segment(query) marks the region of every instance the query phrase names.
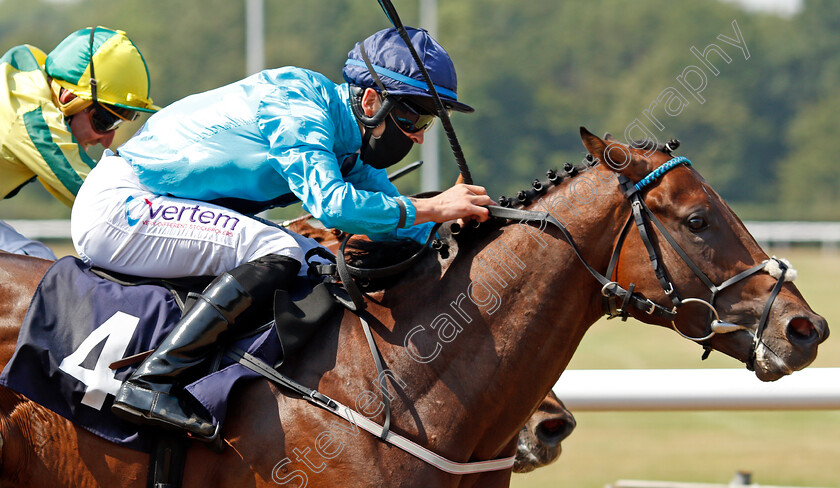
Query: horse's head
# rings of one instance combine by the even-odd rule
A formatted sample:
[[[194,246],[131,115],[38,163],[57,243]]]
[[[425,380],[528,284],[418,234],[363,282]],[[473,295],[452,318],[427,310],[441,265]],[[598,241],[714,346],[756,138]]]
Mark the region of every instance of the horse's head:
[[[656,147],[640,148],[626,146],[610,138],[604,140],[581,128],[583,142],[589,152],[604,164],[600,171],[610,170],[616,173],[632,209],[623,243],[617,238],[617,260],[610,279],[659,305],[659,315],[631,308],[627,311],[640,320],[673,328],[683,336],[742,361],[763,381],[772,381],[809,365],[816,357],[818,345],[828,337],[829,331],[825,319],[813,312],[791,281],[797,273],[780,261],[768,258],[741,221],[723,200],[687,162],[672,156],[669,148]],[[672,309],[676,316],[668,316],[665,309]]]

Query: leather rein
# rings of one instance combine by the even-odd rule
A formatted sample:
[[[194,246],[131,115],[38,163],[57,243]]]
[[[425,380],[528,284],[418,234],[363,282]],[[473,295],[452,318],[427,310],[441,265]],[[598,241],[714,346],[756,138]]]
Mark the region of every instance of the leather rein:
[[[541,232],[550,224],[559,230],[585,268],[601,285],[601,293],[604,298],[604,312],[609,318],[620,317],[624,320],[629,316],[628,308],[633,308],[650,315],[655,315],[670,321],[673,329],[684,338],[701,343],[716,335],[745,329],[754,336],[747,367],[752,367],[774,301],[786,279],[786,274],[789,269],[787,262],[774,257],[742,271],[718,285],[714,284],[686,253],[645,203],[641,191],[677,166],[692,164],[686,157],[674,157],[636,183],[622,175],[617,176],[621,189],[630,202],[632,211],[613,249],[606,276],[595,269],[585,260],[572,236],[563,224],[548,212],[543,212],[497,206],[488,206],[491,217],[531,224],[536,223]],[[391,417],[389,395],[382,391],[382,400],[385,406],[385,423],[380,425],[354,410],[313,389],[300,385],[259,360],[242,351],[235,351],[231,356],[241,364],[294,391],[310,402],[358,426],[383,440],[448,473],[462,475],[509,469],[513,466],[514,457],[461,463],[449,460],[390,430]],[[364,297],[354,279],[372,279],[392,276],[409,268],[425,254],[436,233],[436,226],[422,249],[403,262],[385,268],[373,269],[357,268],[347,264],[343,253],[351,235],[346,236],[333,265],[320,266],[320,274],[338,275],[350,299],[337,298],[344,306],[358,315],[380,378],[385,368],[368,323]],[[714,306],[718,293],[736,283],[764,270],[778,279],[767,300],[761,318],[754,334],[748,327],[721,321]],[[625,239],[634,223],[648,252],[652,267],[663,290],[673,303],[670,309],[634,292],[635,284],[631,283],[626,290],[612,279]],[[651,223],[657,228],[685,263],[712,293],[709,299],[680,297],[662,265],[659,248],[651,242],[650,231]],[[710,317],[709,332],[701,337],[692,337],[679,330],[675,322],[679,306],[689,303],[698,303],[708,307]],[[771,273],[772,264],[776,264],[780,276]],[[319,253],[323,257],[332,258]]]
[[[539,222],[540,231],[549,223],[560,230],[581,262],[589,272],[602,286],[601,293],[604,298],[604,313],[610,318],[620,317],[625,321],[629,314],[628,308],[632,307],[649,315],[655,315],[671,321],[671,326],[680,336],[698,343],[703,343],[716,334],[745,330],[754,336],[747,365],[752,370],[763,333],[767,325],[771,308],[785,281],[793,281],[794,273],[787,274],[790,269],[787,261],[773,257],[740,272],[718,285],[714,284],[683,249],[656,215],[652,212],[643,199],[642,190],[662,177],[677,166],[683,165],[690,166],[691,162],[686,157],[674,157],[651,172],[636,184],[620,173],[618,179],[621,190],[630,203],[632,211],[617,240],[605,276],[588,264],[581,254],[572,236],[558,220],[546,212],[498,207],[489,207],[492,217],[517,219],[523,222]],[[778,279],[768,297],[755,332],[750,331],[749,327],[721,321],[714,305],[719,292],[763,270]],[[670,309],[633,292],[636,284],[631,283],[626,290],[612,279],[627,234],[634,223],[648,252],[651,265],[663,291],[673,304]],[[675,252],[710,291],[710,298],[681,298],[664,270],[659,248],[652,243],[650,231],[651,223],[658,229]],[[707,333],[700,337],[693,337],[681,332],[675,323],[679,306],[689,303],[696,303],[708,307],[710,319]],[[778,276],[770,271],[776,267],[779,271]],[[704,359],[710,350],[705,344],[706,352]]]
[[[631,203],[632,213],[625,226],[625,230],[634,222],[648,252],[652,266],[660,285],[673,304],[671,326],[680,336],[698,343],[704,342],[717,333],[723,334],[741,330],[745,330],[754,336],[747,365],[749,369],[753,368],[756,355],[762,336],[767,324],[772,306],[785,281],[792,281],[787,274],[789,267],[787,262],[775,257],[771,258],[744,270],[716,285],[696,264],[677,242],[661,221],[649,208],[642,197],[642,190],[672,169],[681,165],[691,166],[691,162],[686,157],[675,157],[663,164],[637,183],[633,183],[623,175],[618,176],[620,186],[624,194]],[[774,263],[780,271],[777,281],[769,295],[754,333],[746,326],[725,322],[720,319],[714,304],[719,293],[734,284],[763,271],[770,273]],[[682,299],[664,270],[658,250],[651,241],[648,230],[651,221],[674,250],[710,292],[710,298],[706,300],[694,297]],[[688,303],[698,303],[708,308],[710,319],[707,334],[701,337],[692,337],[680,331],[675,322],[678,307]],[[612,277],[621,249],[622,237],[613,252],[607,274]],[[706,349],[705,357],[711,349],[704,345]]]

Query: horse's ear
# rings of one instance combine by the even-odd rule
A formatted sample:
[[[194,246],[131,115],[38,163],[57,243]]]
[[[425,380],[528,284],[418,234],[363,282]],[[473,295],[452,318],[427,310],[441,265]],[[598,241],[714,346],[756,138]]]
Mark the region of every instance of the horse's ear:
[[[580,127],[581,137],[584,145],[590,154],[599,160],[606,163],[606,167],[615,172],[625,173],[625,168],[628,168],[633,159],[633,155],[627,147],[619,142],[608,133],[604,140],[591,133],[584,127]]]
[[[581,126],[580,131],[581,138],[584,145],[590,154],[602,160],[602,156],[607,146],[606,142],[590,132],[585,127]]]

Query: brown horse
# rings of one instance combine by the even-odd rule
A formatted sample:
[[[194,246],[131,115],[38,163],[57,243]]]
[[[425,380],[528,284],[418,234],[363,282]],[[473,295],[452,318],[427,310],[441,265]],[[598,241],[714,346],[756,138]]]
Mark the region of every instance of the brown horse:
[[[555,462],[563,451],[560,443],[570,435],[576,426],[575,418],[553,391],[549,391],[536,410],[529,418],[519,432],[513,473],[527,473]],[[291,221],[287,226],[289,230],[313,239],[337,254],[342,239],[346,234],[339,230],[312,226],[307,217]]]
[[[673,305],[652,268],[645,242],[636,231],[619,238],[633,210],[615,180],[616,172],[636,182],[671,160],[670,154],[610,144],[581,128],[584,147],[601,163],[558,182],[527,204],[528,209],[546,210],[564,222],[587,266],[578,260],[566,234],[557,228],[514,221],[473,231],[450,245],[448,258],[429,256],[393,287],[368,295],[366,312],[388,376],[376,379],[367,342],[356,315],[345,313],[340,326],[326,331],[283,366],[286,374],[381,423],[385,419],[379,394],[386,391],[391,400],[393,431],[457,463],[513,456],[520,429],[564,369],[589,326],[602,314],[602,294],[618,288],[635,289],[634,298],[623,304],[633,316],[645,322],[673,328],[748,364],[761,380],[773,380],[810,365],[828,332],[826,321],[811,310],[794,286],[757,271],[719,292],[713,315],[742,328],[726,334],[710,334],[710,310],[690,303],[676,308],[676,317],[665,314]],[[267,381],[253,381],[238,389],[225,426],[226,451],[218,456],[198,445],[189,451],[184,482],[186,487],[349,486],[508,486],[511,469],[465,476],[446,473],[279,389]],[[711,301],[709,289],[697,272],[718,285],[759,265],[768,258],[732,211],[691,167],[681,164],[652,182],[641,194],[663,227],[646,227],[656,264],[679,295]],[[144,487],[147,456],[105,442],[10,392],[3,393],[3,486]],[[2,364],[9,359],[20,322],[36,282],[48,264],[22,257],[0,257],[2,292]],[[608,269],[612,250],[620,244],[610,286],[605,286],[591,274]],[[684,257],[673,249],[662,229],[683,249]]]

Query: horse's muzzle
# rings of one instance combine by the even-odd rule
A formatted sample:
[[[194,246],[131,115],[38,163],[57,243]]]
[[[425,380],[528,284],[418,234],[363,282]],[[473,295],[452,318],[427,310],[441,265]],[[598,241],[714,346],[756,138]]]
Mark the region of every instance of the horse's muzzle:
[[[774,340],[770,334],[765,334],[755,345],[753,364],[750,365],[759,379],[763,381],[773,381],[806,367],[816,358],[818,346],[827,339],[829,332],[826,320],[821,316],[814,314],[798,315],[787,320],[783,327],[783,334],[777,335],[783,339]]]

